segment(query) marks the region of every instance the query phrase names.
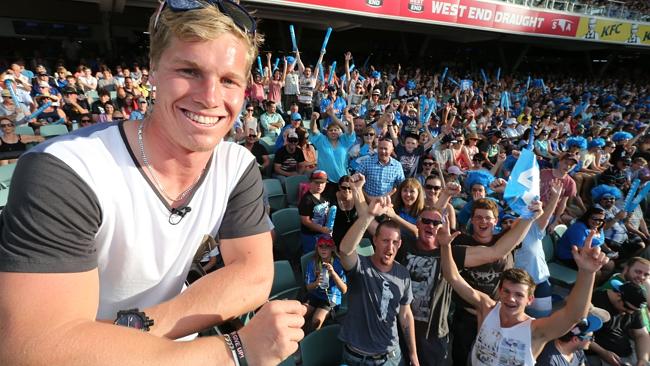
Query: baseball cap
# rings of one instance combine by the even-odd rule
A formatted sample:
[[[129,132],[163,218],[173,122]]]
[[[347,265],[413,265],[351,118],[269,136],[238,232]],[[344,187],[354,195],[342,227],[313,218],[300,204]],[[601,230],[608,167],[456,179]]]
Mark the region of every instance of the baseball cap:
[[[570,330],[570,333],[576,336],[584,336],[590,333],[592,333],[600,329],[603,325],[603,321],[599,317],[595,315],[590,314],[585,318],[584,318],[579,322],[575,325],[575,327]]]
[[[297,138],[295,139],[299,138],[296,132],[294,131],[296,130],[293,130],[287,134],[287,138],[289,139],[290,138]]]
[[[457,166],[453,165],[447,168],[447,172],[448,174],[461,175],[465,175],[465,173]]]
[[[70,94],[78,94],[77,90],[75,88],[69,87],[65,87],[62,91],[62,93],[67,95]]]
[[[320,182],[318,183],[323,183],[327,182],[328,178],[327,174],[325,171],[321,170],[315,170],[315,171],[311,173],[310,178],[311,181]]]
[[[1,96],[4,97],[10,97],[11,95],[10,91],[7,89],[3,89],[1,93]]]
[[[331,84],[329,86],[328,84],[327,90],[330,91],[336,91],[337,89],[335,85]]]
[[[441,141],[442,144],[450,143],[454,143],[457,142],[457,141],[453,135],[449,134],[448,134],[444,136],[443,137]]]
[[[331,236],[327,235],[321,235],[318,239],[316,245],[317,247],[324,246],[332,247],[336,247],[336,245]]]
[[[372,95],[381,95],[381,91],[378,89],[374,89],[372,93]]]
[[[638,285],[632,282],[628,281],[624,283],[618,280],[611,280],[610,283],[614,291],[620,293],[623,301],[637,308],[638,308],[644,303],[646,303],[646,298],[644,290]]]
[[[41,81],[38,83],[39,87],[47,87],[49,88],[50,86],[48,82],[46,81]]]
[[[506,122],[507,125],[510,125],[517,124],[517,122],[516,118],[509,118]]]
[[[291,114],[291,120],[302,120],[302,118],[300,114],[296,112],[295,112]]]

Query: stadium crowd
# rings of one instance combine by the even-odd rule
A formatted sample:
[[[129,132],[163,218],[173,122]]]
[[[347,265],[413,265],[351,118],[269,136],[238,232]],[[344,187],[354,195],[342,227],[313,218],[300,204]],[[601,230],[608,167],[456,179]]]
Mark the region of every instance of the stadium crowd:
[[[355,66],[353,53],[342,54],[342,66],[324,65],[324,51],[313,66],[298,53],[273,62],[272,54],[263,54],[252,73],[241,114],[228,137],[251,151],[265,177],[278,179],[283,185],[292,175],[305,177],[297,197],[303,254],[315,253],[306,275],[308,331],[319,329],[347,295],[350,301],[339,338],[345,343],[344,360],[349,364],[400,364],[401,354],[413,364],[532,365],[577,365],[622,364],[649,365],[650,339],[646,304],[650,282],[650,235],[645,218],[648,207],[644,195],[634,200],[650,178],[649,90],[640,80],[556,78],[552,74],[532,76],[489,70],[430,69],[392,65]],[[156,104],[156,91],[148,80],[149,70],[136,64],[94,68],[82,64],[71,72],[62,64],[51,70],[39,64],[32,72],[23,61],[14,62],[3,74],[0,126],[3,132],[0,149],[28,149],[25,143],[38,142],[38,128],[50,124],[65,124],[70,130],[95,124],[142,119]],[[509,184],[527,179],[512,172],[532,153],[540,196],[528,199],[528,207],[517,207],[506,197]],[[552,293],[551,279],[572,288],[563,305]],[[363,237],[373,238],[374,254],[369,257],[357,256],[356,248]],[[21,124],[34,128],[35,137],[14,133]]]

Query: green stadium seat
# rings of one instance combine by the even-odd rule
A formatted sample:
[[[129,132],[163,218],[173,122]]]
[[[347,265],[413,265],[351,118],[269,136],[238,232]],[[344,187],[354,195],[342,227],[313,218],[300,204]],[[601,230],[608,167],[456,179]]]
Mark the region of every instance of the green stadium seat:
[[[40,127],[40,135],[46,138],[48,137],[52,137],[67,134],[68,130],[66,126],[62,124],[52,124],[50,125],[44,125]]]
[[[16,127],[15,133],[18,135],[35,135],[33,128],[26,124],[24,124]]]
[[[338,336],[340,329],[340,325],[334,324],[322,328],[306,336],[300,343],[300,350],[302,358],[302,366],[325,366],[340,365],[342,361],[342,355],[343,345]]]
[[[282,187],[281,183],[278,179],[272,178],[268,178],[263,180],[264,189],[269,201],[271,212],[277,211],[287,207],[286,200],[286,196]]]
[[[296,281],[294,273],[290,263],[286,260],[274,261],[274,276],[273,283],[271,291],[271,297],[276,296],[288,290],[296,289],[296,297],[299,287]]]
[[[287,202],[289,207],[298,207],[298,195],[300,184],[305,182],[309,182],[309,178],[304,175],[297,175],[295,176],[290,176],[286,178],[285,182],[286,194]]]
[[[370,239],[368,238],[363,238],[359,244],[358,248],[357,246],[357,251],[358,255],[363,256],[367,256],[365,257],[372,256],[374,253],[374,248],[372,243]]]
[[[578,272],[570,268],[557,261],[554,255],[555,248],[555,244],[550,235],[546,235],[542,241],[545,257],[550,274],[550,282],[554,284],[569,288],[572,287],[576,280]]]
[[[13,164],[1,165],[0,166],[0,187],[4,188],[9,187],[10,183],[16,167],[16,163],[11,163]]]
[[[275,243],[274,241],[275,252],[279,253],[282,257],[282,259],[287,259],[293,262],[299,258],[302,250],[300,239],[300,217],[297,208],[285,208],[272,213],[271,215],[271,219],[275,227]]]

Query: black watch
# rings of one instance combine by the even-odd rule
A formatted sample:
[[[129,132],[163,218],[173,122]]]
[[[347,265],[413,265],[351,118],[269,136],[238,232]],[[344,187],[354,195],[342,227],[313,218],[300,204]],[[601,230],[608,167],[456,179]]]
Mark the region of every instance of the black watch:
[[[134,309],[124,310],[118,311],[114,324],[128,327],[136,329],[143,331],[150,331],[150,326],[154,326],[154,320],[147,317],[145,313],[140,311],[136,308]]]

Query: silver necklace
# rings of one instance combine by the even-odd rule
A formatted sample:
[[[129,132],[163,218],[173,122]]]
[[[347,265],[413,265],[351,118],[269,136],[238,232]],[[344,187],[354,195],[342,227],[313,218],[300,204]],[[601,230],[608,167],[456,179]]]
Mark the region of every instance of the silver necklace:
[[[143,137],[144,121],[139,124],[137,132],[138,134],[138,142],[142,160],[146,168],[153,180],[157,188],[167,200],[174,202],[183,200],[195,187],[198,182],[203,174],[203,172],[199,175],[195,181],[185,190],[179,194],[176,198],[171,197],[166,191],[164,187],[160,182],[151,167],[148,160],[144,147]]]

